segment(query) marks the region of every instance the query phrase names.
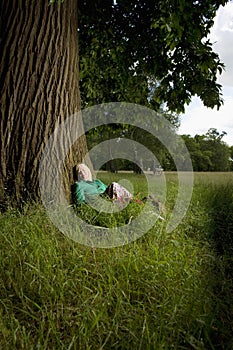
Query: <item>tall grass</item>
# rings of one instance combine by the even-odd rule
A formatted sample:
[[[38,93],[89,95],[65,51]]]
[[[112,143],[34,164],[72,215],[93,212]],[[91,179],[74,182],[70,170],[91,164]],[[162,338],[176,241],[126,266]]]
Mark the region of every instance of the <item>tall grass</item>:
[[[232,254],[232,216],[227,208],[233,208],[232,189],[233,182],[207,181],[196,177],[192,201],[186,217],[179,227],[171,233],[167,233],[165,229],[166,222],[158,221],[154,227],[141,238],[126,246],[110,249],[97,249],[86,247],[72,241],[60,233],[48,219],[44,210],[38,205],[25,206],[24,211],[10,210],[0,216],[0,343],[0,349],[164,349],[232,349],[232,314]],[[166,207],[171,211],[177,188],[177,181],[172,174],[167,176],[169,197]],[[129,174],[128,179],[134,183],[135,191],[146,195],[146,183],[142,176],[133,176]],[[113,180],[104,173],[101,179],[108,183]],[[218,241],[222,242],[221,248]]]

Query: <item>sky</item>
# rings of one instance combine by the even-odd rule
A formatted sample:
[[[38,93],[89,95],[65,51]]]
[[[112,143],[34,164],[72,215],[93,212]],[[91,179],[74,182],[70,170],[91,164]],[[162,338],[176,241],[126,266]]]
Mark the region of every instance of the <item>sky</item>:
[[[216,128],[220,133],[224,131],[228,134],[221,139],[230,146],[233,146],[233,2],[229,2],[224,7],[220,7],[215,18],[215,22],[210,34],[210,40],[214,43],[213,48],[214,51],[219,54],[220,59],[225,65],[225,71],[218,77],[218,81],[222,86],[222,90],[224,103],[218,111],[217,108],[212,109],[205,107],[199,98],[195,97],[192,98],[192,102],[185,108],[185,114],[181,115],[181,125],[178,132],[180,134],[189,134],[193,136],[197,134],[201,135],[206,133],[209,128]]]

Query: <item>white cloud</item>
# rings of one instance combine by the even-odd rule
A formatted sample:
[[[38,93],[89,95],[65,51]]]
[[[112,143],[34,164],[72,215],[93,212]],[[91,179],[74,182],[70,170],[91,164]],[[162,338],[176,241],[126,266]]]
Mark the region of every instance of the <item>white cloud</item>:
[[[185,115],[182,117],[181,126],[179,129],[179,134],[189,134],[193,136],[197,134],[201,135],[206,133],[210,128],[216,128],[220,132],[224,131],[228,134],[222,139],[229,145],[233,145],[233,88],[227,90],[232,92],[231,96],[225,96],[225,102],[223,106],[218,110],[216,108],[212,110],[203,106],[202,102],[197,98],[193,98],[193,102],[187,107]]]
[[[223,86],[223,91],[224,105],[217,112],[217,109],[211,109],[204,107],[200,99],[194,97],[191,104],[186,109],[185,115],[181,116],[181,126],[179,130],[179,134],[189,134],[193,136],[196,134],[205,134],[209,128],[215,128],[220,132],[224,131],[228,134],[222,139],[230,145],[233,145],[233,3],[231,2],[218,10],[214,25],[211,32],[210,37],[211,41],[214,42],[213,50],[219,54],[221,60],[225,65],[225,72],[219,77],[219,81]]]
[[[225,65],[225,70],[221,76],[220,76],[219,80],[221,84],[233,86],[233,26],[233,3],[231,2],[223,7],[221,6],[217,13],[216,19],[210,35],[210,40],[214,43],[213,48],[219,55],[221,60]]]

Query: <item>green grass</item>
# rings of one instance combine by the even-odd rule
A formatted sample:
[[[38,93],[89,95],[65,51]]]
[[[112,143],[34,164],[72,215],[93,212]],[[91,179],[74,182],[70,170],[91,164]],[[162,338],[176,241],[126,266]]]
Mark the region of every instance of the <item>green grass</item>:
[[[186,216],[182,223],[171,233],[167,233],[165,229],[166,222],[158,221],[154,227],[138,240],[122,247],[107,249],[97,249],[79,245],[60,233],[48,219],[44,210],[38,205],[27,205],[22,213],[12,209],[0,215],[0,349],[8,350],[21,349],[127,349],[233,349],[233,257],[232,253],[233,221],[233,174],[196,174],[192,201]],[[168,195],[166,206],[169,213],[172,209],[177,191],[177,180],[175,174],[166,174]],[[135,193],[147,194],[145,178],[139,175],[123,174],[126,178],[134,184]],[[118,181],[122,174],[103,174],[99,175],[104,182]],[[127,222],[129,215],[140,210],[135,203],[120,217]],[[83,207],[82,214],[88,219],[93,220],[88,209]],[[158,189],[160,178],[154,177],[155,189]],[[116,216],[105,225],[116,225],[112,221],[120,219]]]

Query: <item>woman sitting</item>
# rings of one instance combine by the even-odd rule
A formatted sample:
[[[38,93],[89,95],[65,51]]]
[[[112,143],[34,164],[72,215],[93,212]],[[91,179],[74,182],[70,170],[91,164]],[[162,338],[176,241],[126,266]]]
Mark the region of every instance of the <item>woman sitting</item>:
[[[117,182],[113,182],[108,186],[104,184],[101,180],[97,179],[93,180],[92,175],[90,169],[86,165],[81,163],[73,168],[74,178],[75,182],[72,187],[72,191],[73,201],[75,204],[79,204],[83,203],[90,204],[98,198],[98,195],[105,194],[121,207],[123,207],[133,200],[133,195],[124,187]],[[149,200],[153,206],[155,206],[160,212],[163,207],[160,202],[149,195],[148,197],[144,197],[142,200],[136,199],[137,203],[141,204],[146,201]]]
[[[88,203],[92,202],[94,198],[98,195],[103,193],[106,191],[107,187],[103,182],[97,179],[93,180],[91,172],[89,168],[84,164],[78,164],[80,165],[74,167],[73,169],[73,173],[75,182],[72,187],[72,191],[73,199],[74,203],[78,204],[85,203],[89,204]]]

